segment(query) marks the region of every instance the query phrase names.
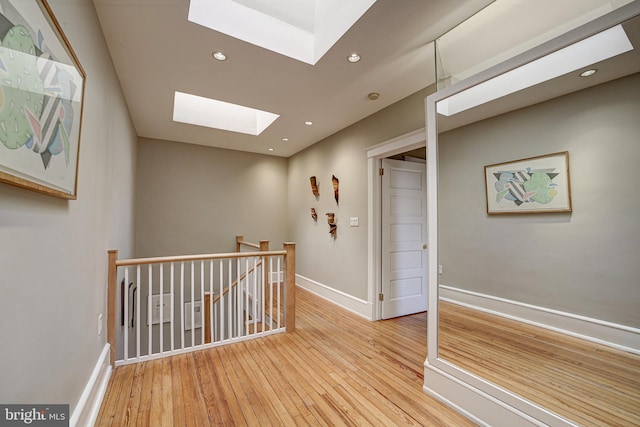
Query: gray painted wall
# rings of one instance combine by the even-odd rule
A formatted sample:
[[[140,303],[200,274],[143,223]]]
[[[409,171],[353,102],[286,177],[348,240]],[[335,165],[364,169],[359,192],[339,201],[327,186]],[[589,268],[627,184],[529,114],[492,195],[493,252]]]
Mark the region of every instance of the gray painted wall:
[[[640,328],[640,223],[639,219],[640,203],[636,174],[640,151],[640,74],[632,76],[441,134],[440,139],[440,262],[443,266],[442,284]],[[573,212],[562,214],[488,216],[485,211],[484,165],[569,150]]]
[[[420,128],[424,126],[424,99],[429,92],[424,89],[341,131],[289,158],[288,168],[289,216],[289,236],[297,245],[297,273],[331,288],[363,300],[367,300],[367,190],[367,167],[366,148]],[[326,212],[335,212],[338,227],[336,239],[330,238]],[[332,174],[340,179],[340,192],[339,205],[335,203],[331,180]],[[314,174],[320,182],[320,195],[317,199],[311,192],[310,178]],[[359,217],[359,227],[349,227],[349,217]],[[310,210],[314,206],[319,216],[316,224],[311,217]]]
[[[136,136],[130,121],[92,3],[85,0],[48,0],[87,74],[79,167],[78,200],[67,201],[2,184],[0,189],[0,340],[2,347],[0,354],[0,401],[4,403],[69,403],[73,411],[106,342],[106,324],[102,336],[98,336],[98,315],[106,313],[107,249],[116,248],[126,257],[133,254],[133,214],[135,151]]]
[[[233,251],[235,235],[240,234],[250,241],[269,240],[273,249],[281,249],[281,242],[294,241],[297,245],[297,273],[360,299],[367,299],[367,169],[366,148],[424,126],[424,99],[429,92],[423,90],[347,128],[288,159],[276,157],[159,140],[141,138],[138,145],[135,213],[136,257]],[[330,237],[326,212],[335,212],[338,223],[338,234],[335,240]],[[340,179],[340,205],[335,202],[331,181],[332,173]],[[315,174],[320,182],[320,197],[316,200],[311,191],[309,178]],[[348,227],[351,216],[359,217],[359,228]],[[315,207],[318,213],[317,224],[310,217],[310,207]],[[142,298],[146,298],[147,291],[143,289]]]
[[[235,235],[243,235],[246,241],[257,243],[261,240],[268,240],[272,250],[283,250],[282,243],[288,240],[286,233],[287,202],[286,183],[286,159],[277,157],[168,141],[140,138],[138,146],[135,213],[136,245],[136,257],[143,257],[190,254],[235,252]],[[150,293],[144,277],[138,289],[144,306]],[[148,335],[148,326],[143,320],[140,325],[142,337]],[[170,342],[169,327],[164,325],[165,344]],[[157,278],[152,289],[153,294],[161,293]],[[185,302],[191,301],[190,286],[185,289]],[[179,293],[176,289],[175,311],[179,313]],[[196,300],[200,300],[199,282],[196,278]],[[147,309],[143,306],[140,313],[142,318],[146,319]],[[190,332],[186,332],[187,343],[191,342]],[[158,336],[158,326],[154,326],[154,337]],[[147,344],[142,343],[142,352],[146,352]],[[170,292],[167,285],[163,292]],[[135,329],[130,329],[131,338]],[[202,332],[197,328],[197,336]]]
[[[269,240],[273,250],[282,250],[282,243],[288,239],[286,234],[287,200],[286,159],[270,156],[167,141],[155,140],[141,138],[138,145],[138,158],[136,184],[136,254],[140,257],[169,255],[226,252],[235,251],[235,235],[242,235],[249,241]]]

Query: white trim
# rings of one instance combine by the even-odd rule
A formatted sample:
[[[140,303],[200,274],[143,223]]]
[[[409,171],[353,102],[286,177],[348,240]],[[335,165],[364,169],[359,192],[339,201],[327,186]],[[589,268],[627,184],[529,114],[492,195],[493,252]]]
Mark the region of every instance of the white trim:
[[[373,304],[367,301],[355,297],[303,276],[296,274],[296,285],[326,300],[368,320],[373,320]]]
[[[112,369],[109,362],[110,348],[109,344],[105,344],[100,356],[78,402],[75,407],[69,421],[70,427],[81,426],[93,426],[97,417],[106,392]]]
[[[488,313],[544,328],[600,344],[606,345],[620,350],[640,355],[640,329],[574,314],[551,309],[457,288],[440,284],[440,300],[449,302]]]
[[[371,320],[381,320],[381,305],[378,299],[378,294],[382,291],[381,280],[381,187],[379,172],[381,159],[415,149],[426,146],[426,128],[421,128],[367,148],[366,152],[368,168],[368,257],[368,298],[372,307]]]
[[[378,170],[381,164],[379,159],[371,158],[367,158],[368,168],[368,225],[367,233],[368,237],[367,254],[367,268],[368,300],[372,302],[372,319],[377,320],[381,319],[381,305],[377,298],[378,293],[381,292],[381,225],[380,221],[381,201],[381,180],[379,179]]]
[[[367,158],[378,158],[378,159],[391,156],[425,146],[426,132],[425,127],[416,130],[367,148]]]
[[[480,426],[502,427],[521,426],[534,426],[577,427],[577,425],[568,420],[530,403],[509,391],[499,398],[486,393],[472,385],[470,381],[465,381],[434,366],[427,361],[424,366],[424,381],[423,390],[440,401],[451,407]],[[526,413],[509,404],[516,401],[521,405],[530,406]],[[479,378],[474,378],[481,383],[485,381]]]

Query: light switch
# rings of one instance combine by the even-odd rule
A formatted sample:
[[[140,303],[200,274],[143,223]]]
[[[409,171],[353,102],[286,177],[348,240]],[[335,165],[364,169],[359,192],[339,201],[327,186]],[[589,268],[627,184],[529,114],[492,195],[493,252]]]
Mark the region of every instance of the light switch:
[[[358,227],[359,225],[359,218],[357,217],[350,217],[350,226],[353,227]]]

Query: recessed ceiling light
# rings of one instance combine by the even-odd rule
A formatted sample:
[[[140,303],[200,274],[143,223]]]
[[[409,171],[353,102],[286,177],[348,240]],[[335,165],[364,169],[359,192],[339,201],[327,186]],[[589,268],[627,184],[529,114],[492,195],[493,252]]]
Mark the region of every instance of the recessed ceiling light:
[[[361,58],[359,54],[354,52],[355,53],[351,53],[347,58],[350,63],[354,63],[358,62]]]
[[[581,77],[587,77],[592,75],[596,73],[597,71],[597,69],[590,69],[585,71],[580,74]]]
[[[212,53],[212,57],[217,60],[220,61],[225,61],[227,58],[226,54],[220,51],[216,51]]]
[[[290,141],[289,140],[289,138],[285,137],[284,136],[281,140],[284,142]]]
[[[310,126],[314,123],[310,121],[306,121],[305,124],[305,125]]]
[[[367,96],[369,100],[377,100],[379,98],[380,94],[376,92],[371,92],[373,93],[369,93]]]
[[[269,151],[271,152],[275,150],[272,148],[268,148],[268,152]]]

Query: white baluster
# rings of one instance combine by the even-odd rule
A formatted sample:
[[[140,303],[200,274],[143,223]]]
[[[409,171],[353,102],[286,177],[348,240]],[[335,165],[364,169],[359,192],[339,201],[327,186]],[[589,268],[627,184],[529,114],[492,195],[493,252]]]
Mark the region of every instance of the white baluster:
[[[219,305],[220,309],[220,341],[224,340],[225,328],[225,312],[224,297],[225,299],[224,290],[224,263],[222,259],[219,261],[220,267],[220,279],[219,283],[220,293]]]
[[[194,300],[195,296],[195,292],[194,261],[191,261],[191,272],[190,276],[191,280],[190,296],[191,304],[191,329],[190,333],[191,337],[191,347],[195,346],[195,302]]]
[[[265,296],[265,288],[266,284],[264,278],[265,276],[264,271],[266,271],[266,257],[261,257],[260,279],[260,287],[261,291],[260,292],[261,296],[260,300],[261,304],[261,310],[262,316],[261,314],[262,322],[262,332],[266,332],[266,316],[265,303],[266,305]]]
[[[249,298],[249,266],[249,259],[245,257],[245,280],[244,299],[245,301],[243,313],[244,314],[243,319],[243,323],[242,336],[248,335],[248,328],[250,311]]]
[[[280,292],[281,286],[280,280],[281,276],[284,280],[284,275],[282,274],[281,267],[281,257],[277,257],[277,272],[278,276],[277,285],[277,297],[276,301],[277,305],[277,314],[278,312],[277,319],[278,317],[277,325],[277,329],[281,328],[281,290]]]
[[[201,332],[201,336],[200,345],[203,345],[205,341],[204,333],[205,327],[204,328],[205,320],[205,315],[204,317],[205,310],[204,285],[205,285],[204,272],[204,261],[200,261],[200,302]]]
[[[174,263],[172,262],[170,266],[170,273],[171,277],[170,280],[170,319],[171,351],[174,351],[175,347],[175,340],[174,335],[175,335],[174,312]]]
[[[234,292],[233,288],[230,287],[233,282],[233,260],[229,257],[229,279],[227,285],[227,300],[229,303],[229,312],[227,316],[229,331],[227,335],[227,339],[231,339],[233,335],[233,308],[231,307],[233,296],[232,292]]]
[[[150,263],[148,266],[148,326],[149,324],[148,331],[148,353],[149,357],[153,353],[152,348],[152,332],[153,328],[152,317],[152,274],[152,266]]]
[[[136,314],[136,357],[139,358],[140,356],[140,313],[141,309],[140,300],[141,288],[140,290],[141,276],[141,266],[137,264],[136,269],[136,304],[135,310]]]
[[[181,344],[181,349],[184,349],[185,345],[184,328],[185,319],[184,314],[184,262],[181,262],[180,293],[181,291],[180,300],[180,322]]]
[[[258,306],[259,296],[257,290],[257,280],[259,276],[257,268],[257,257],[253,257],[253,301],[252,305],[253,319],[253,323],[254,335],[257,331],[258,315]]]
[[[214,307],[213,303],[215,294],[214,293],[214,261],[210,259],[209,267],[210,271],[209,284],[209,311],[210,315],[209,317],[210,323],[209,322],[210,339],[210,343],[216,342],[214,326]]]
[[[269,330],[273,329],[274,314],[273,305],[274,290],[273,287],[273,257],[269,257],[269,273],[268,277],[269,287],[269,311],[270,315],[269,324]]]
[[[160,347],[159,352],[162,353],[164,352],[163,336],[164,328],[164,322],[163,324],[164,316],[164,298],[163,275],[163,262],[159,266],[160,295],[160,312],[159,335],[159,339]]]
[[[123,311],[122,315],[124,316],[124,328],[122,333],[124,338],[124,360],[128,360],[129,356],[128,348],[129,340],[129,290],[128,286],[129,280],[129,268],[125,266],[124,269],[124,286],[122,286],[123,297],[124,301]]]

